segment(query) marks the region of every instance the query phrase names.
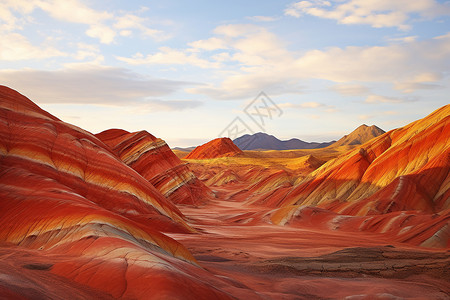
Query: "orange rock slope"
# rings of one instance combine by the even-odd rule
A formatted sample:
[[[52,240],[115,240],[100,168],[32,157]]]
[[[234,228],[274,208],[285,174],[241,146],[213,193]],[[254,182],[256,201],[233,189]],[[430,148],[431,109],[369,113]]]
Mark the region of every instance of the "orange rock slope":
[[[202,204],[212,196],[212,192],[200,181],[195,176],[188,168],[171,150],[164,140],[157,138],[145,131],[130,133],[124,130],[116,129],[110,129],[95,135],[113,150],[112,151],[126,164],[135,170],[145,178],[151,182],[160,192],[174,203],[179,204]]]
[[[234,156],[243,152],[233,143],[231,139],[227,138],[217,138],[207,143],[197,147],[190,153],[184,159],[207,159],[223,157],[228,156]]]
[[[279,224],[284,224],[300,218],[306,206],[315,206],[340,215],[361,216],[360,223],[357,228],[361,229],[395,233],[394,237],[426,246],[449,247],[450,193],[450,142],[450,105],[446,105],[425,118],[398,129],[386,133],[325,164],[311,174],[288,192],[283,198],[281,208],[272,215],[272,222]],[[413,222],[413,215],[420,215],[421,222]],[[336,218],[331,218],[330,222],[341,223],[343,218],[338,222]],[[422,225],[427,222],[429,226]]]
[[[230,298],[226,294],[213,287],[222,284],[196,265],[196,261],[187,249],[179,243],[165,235],[160,231],[189,232],[193,230],[186,222],[182,213],[150,183],[143,177],[123,163],[107,146],[93,135],[79,128],[63,122],[42,110],[25,97],[6,87],[0,86],[0,294],[12,299],[37,299],[46,296],[56,299],[116,298],[167,299],[197,299]]]

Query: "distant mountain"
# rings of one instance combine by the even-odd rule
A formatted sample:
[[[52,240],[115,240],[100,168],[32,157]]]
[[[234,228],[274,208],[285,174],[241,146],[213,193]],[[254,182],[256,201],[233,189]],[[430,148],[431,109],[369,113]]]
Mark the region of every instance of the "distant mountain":
[[[328,146],[334,143],[336,141],[319,143],[317,142],[306,142],[295,138],[288,140],[283,141],[271,135],[264,133],[259,132],[252,135],[247,134],[233,140],[234,144],[238,146],[242,150],[253,150],[257,149],[272,150],[280,150],[303,149],[308,149],[323,148]]]
[[[363,124],[357,128],[352,132],[350,134],[346,135],[333,144],[333,146],[358,145],[366,143],[368,141],[385,133],[385,131],[374,125],[370,126]]]
[[[189,152],[193,151],[196,147],[197,146],[193,146],[189,147],[176,147],[171,150],[176,150],[180,151]]]

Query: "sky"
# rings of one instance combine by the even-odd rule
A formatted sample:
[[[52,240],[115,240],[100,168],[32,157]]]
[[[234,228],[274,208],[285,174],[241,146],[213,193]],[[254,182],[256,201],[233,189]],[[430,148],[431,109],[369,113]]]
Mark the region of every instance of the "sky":
[[[298,138],[311,142],[336,140],[363,124],[378,126],[386,131],[406,125],[449,103],[450,87],[450,1],[423,0],[255,1],[166,0],[162,1],[78,0],[1,0],[0,5],[0,84],[15,89],[58,118],[94,133],[113,128],[120,128],[130,131],[145,130],[165,140],[172,148],[198,145],[220,136],[236,137],[246,133],[265,132],[281,139]]]

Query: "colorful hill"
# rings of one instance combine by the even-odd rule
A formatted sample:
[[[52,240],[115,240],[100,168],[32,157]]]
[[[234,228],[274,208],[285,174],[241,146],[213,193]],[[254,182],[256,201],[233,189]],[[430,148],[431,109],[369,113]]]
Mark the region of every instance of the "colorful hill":
[[[130,133],[126,131],[118,129],[110,129],[95,135],[101,140],[112,149],[112,150],[122,161],[140,174],[145,178],[165,196],[174,203],[197,205],[203,203],[212,196],[212,192],[201,182],[194,175],[181,160],[177,157],[163,140],[157,138],[145,131]]]
[[[227,138],[217,138],[207,143],[197,147],[190,153],[184,159],[207,159],[223,157],[230,156],[234,156],[243,153],[232,141],[231,139]]]
[[[179,160],[163,141],[144,131],[132,133],[117,128],[94,135],[60,120],[44,111],[24,96],[6,87],[0,88],[0,298],[15,299],[448,299],[450,277],[450,199],[450,104],[423,119],[369,140],[364,145],[351,145],[352,141],[368,135],[360,134],[347,140],[345,146],[285,151],[241,151],[228,139],[218,139],[197,148],[197,158],[189,159],[187,165]]]
[[[342,215],[359,216],[383,216],[396,212],[408,212],[413,215],[427,215],[422,218],[428,219],[433,225],[417,231],[407,226],[408,222],[395,225],[396,214],[390,215],[386,230],[401,232],[405,239],[414,239],[419,245],[449,246],[450,194],[449,186],[450,180],[449,170],[450,166],[450,104],[424,118],[399,129],[393,130],[358,147],[353,150],[326,163],[308,176],[288,192],[284,198],[280,210],[273,215],[272,221],[279,224],[285,224],[296,218],[305,206],[316,206]],[[364,226],[365,230],[369,230],[368,226]]]
[[[38,299],[47,297],[56,299],[119,298],[171,299],[230,298],[226,294],[211,286],[211,282],[217,282],[196,265],[196,261],[185,247],[161,232],[193,232],[182,213],[151,184],[143,177],[123,163],[107,146],[93,135],[79,128],[63,122],[42,110],[22,95],[6,87],[0,86],[0,252],[2,264],[0,282],[0,294],[11,299]]]

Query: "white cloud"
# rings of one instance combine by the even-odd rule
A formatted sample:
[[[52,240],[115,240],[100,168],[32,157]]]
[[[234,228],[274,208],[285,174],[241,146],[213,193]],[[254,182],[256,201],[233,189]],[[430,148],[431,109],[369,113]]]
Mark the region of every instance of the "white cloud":
[[[113,42],[116,35],[116,32],[109,27],[105,25],[101,24],[94,24],[96,25],[91,25],[89,29],[86,32],[87,36],[94,38],[98,38],[99,39],[101,43],[107,44],[111,44]]]
[[[134,115],[139,114],[146,114],[154,112],[169,111],[182,111],[196,108],[204,104],[203,102],[194,100],[167,100],[151,99],[147,99],[142,101],[137,105],[131,109],[130,113]]]
[[[167,39],[160,30],[153,29],[144,24],[149,21],[131,13],[116,13],[96,10],[86,5],[82,2],[78,0],[66,0],[62,1],[56,0],[5,0],[0,5],[0,20],[4,23],[0,25],[0,30],[5,31],[12,31],[22,29],[23,25],[31,22],[31,15],[36,9],[40,9],[54,19],[65,22],[87,25],[86,35],[93,38],[99,39],[101,43],[107,44],[111,44],[115,39],[118,34],[122,36],[130,36],[133,30],[138,30],[145,36],[149,36],[158,40]],[[18,13],[21,17],[16,17],[14,13]]]
[[[327,105],[323,103],[316,102],[312,101],[314,102],[310,102],[294,103],[291,102],[281,103],[277,105],[281,108],[286,108],[305,109],[321,109],[327,112],[333,112],[337,111],[336,107],[331,105]]]
[[[226,25],[221,25],[215,28],[213,32],[218,35],[221,35],[227,37],[234,38],[236,37],[249,35],[258,32],[263,28],[252,24],[228,24]]]
[[[407,37],[394,38],[390,38],[389,41],[393,42],[408,43],[413,42],[417,40],[418,36],[405,36]]]
[[[200,40],[189,43],[188,45],[195,49],[200,49],[209,51],[228,48],[226,45],[226,41],[223,40],[216,37],[213,37],[206,40]]]
[[[366,98],[364,102],[369,103],[397,103],[404,102],[404,100],[399,98],[393,97],[388,97],[380,95],[372,94]]]
[[[373,115],[362,114],[358,116],[358,119],[365,121],[373,118]]]
[[[250,17],[246,17],[249,19],[253,21],[260,22],[271,22],[277,20],[278,18],[270,16],[252,16]]]
[[[150,21],[146,18],[140,17],[130,13],[126,14],[117,18],[113,28],[119,29],[122,36],[129,36],[133,33],[131,29],[136,29],[140,31],[142,35],[152,37],[158,40],[162,40],[167,38],[163,36],[163,32],[159,30],[153,29],[145,25]]]
[[[75,59],[80,60],[91,59],[99,63],[103,61],[104,59],[103,55],[100,54],[100,50],[98,46],[96,45],[83,43],[81,42],[76,44],[78,49],[75,55],[74,56]]]
[[[0,60],[9,61],[25,60],[36,59],[42,59],[59,56],[66,56],[67,54],[60,51],[50,46],[42,45],[39,47],[34,46],[28,41],[26,37],[18,33],[7,33],[2,36],[2,40],[0,44]]]
[[[333,86],[332,85],[331,90],[332,90],[341,94],[341,95],[348,96],[358,96],[366,94],[369,92],[369,89],[365,86],[357,84],[338,84]]]
[[[161,47],[157,53],[153,54],[149,54],[146,56],[140,53],[135,54],[132,58],[122,57],[115,57],[119,60],[127,63],[131,65],[159,64],[172,65],[191,65],[196,66],[202,68],[218,68],[219,64],[215,62],[211,62],[207,60],[199,58],[196,53],[187,53],[183,51],[170,48],[171,47]]]
[[[332,2],[320,0],[312,0],[310,1],[299,1],[288,6],[285,11],[285,15],[287,15],[299,18],[303,15],[311,15],[316,17],[336,20],[339,24],[366,24],[376,28],[387,27],[396,27],[402,30],[406,30],[410,28],[409,21],[417,14],[424,18],[432,18],[446,15],[450,15],[450,6],[447,2],[442,4],[434,0],[417,0],[413,1],[407,0],[349,0]]]
[[[405,93],[411,93],[417,90],[429,90],[440,89],[444,87],[442,85],[425,83],[415,82],[402,82],[400,83],[395,83],[394,86],[395,89],[400,90]]]
[[[29,69],[17,70],[0,70],[0,83],[20,91],[38,103],[60,103],[118,105],[136,104],[157,106],[178,107],[186,108],[196,103],[178,102],[164,102],[151,98],[167,95],[175,92],[187,85],[193,85],[193,83],[146,77],[126,69],[88,65],[78,65],[77,68],[69,68],[53,71],[45,71]]]
[[[113,16],[112,14],[105,11],[97,11],[87,6],[81,2],[77,0],[67,0],[63,1],[55,0],[49,0],[47,1],[34,1],[34,4],[40,8],[48,13],[52,17],[56,19],[68,22],[93,25],[98,23],[112,18]]]
[[[317,102],[309,102],[297,103],[285,102],[287,103],[282,103],[277,106],[288,108],[316,108],[325,106],[325,104]]]
[[[443,76],[441,74],[434,72],[425,72],[419,74],[407,81],[399,82],[394,82],[394,88],[401,91],[405,93],[409,93],[413,92],[417,90],[423,90],[438,89],[444,86],[432,83],[441,80]]]
[[[188,92],[205,94],[211,97],[221,99],[237,99],[251,97],[256,91],[263,90],[269,93],[299,93],[303,88],[298,84],[306,79],[328,80],[339,84],[331,88],[344,95],[364,95],[370,92],[364,85],[375,82],[388,84],[405,92],[420,88],[431,88],[432,83],[444,77],[450,68],[450,34],[426,40],[412,40],[408,43],[390,44],[383,46],[353,46],[342,48],[334,47],[323,50],[313,50],[302,53],[288,51],[284,44],[272,33],[263,28],[253,25],[232,24],[219,26],[214,31],[216,40],[227,42],[228,49],[223,49],[220,55],[214,54],[211,58],[216,60],[220,59],[236,63],[239,69],[225,76],[219,84],[188,89]],[[439,74],[425,79],[421,74]]]

